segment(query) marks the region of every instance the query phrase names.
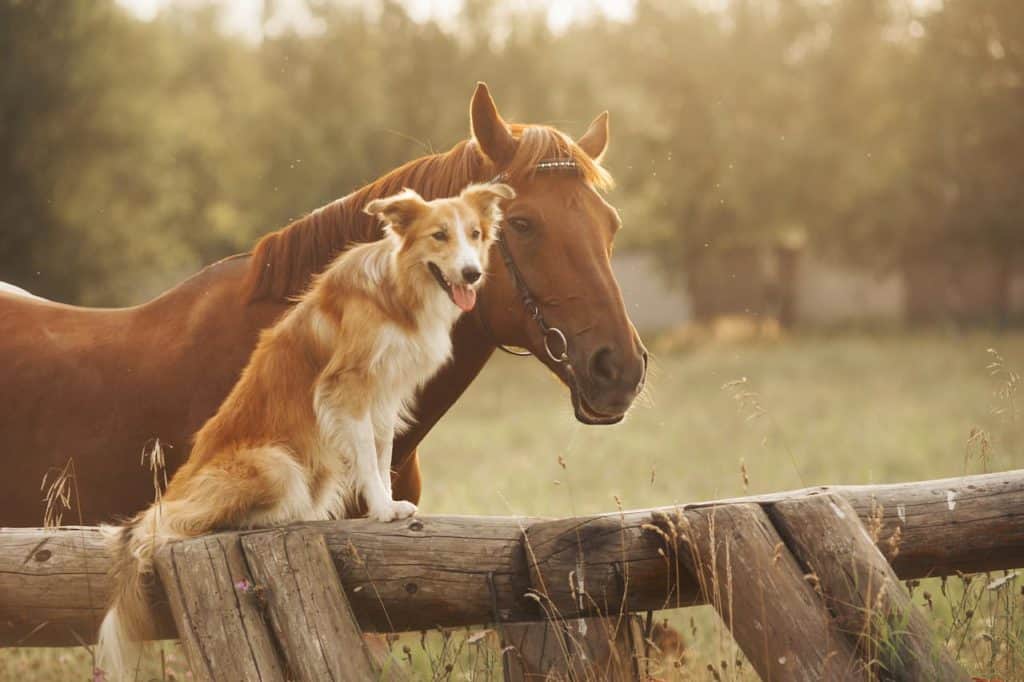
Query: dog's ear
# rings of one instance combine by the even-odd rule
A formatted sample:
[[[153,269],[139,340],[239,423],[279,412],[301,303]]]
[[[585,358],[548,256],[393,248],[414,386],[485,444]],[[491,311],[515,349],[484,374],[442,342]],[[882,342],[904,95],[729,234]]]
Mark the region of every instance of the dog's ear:
[[[484,206],[496,204],[503,199],[508,200],[515,198],[516,194],[515,190],[509,185],[501,183],[478,183],[469,185],[462,190],[459,197],[477,206]]]
[[[412,223],[429,209],[427,202],[417,193],[413,189],[405,188],[403,191],[392,196],[371,201],[364,207],[364,212],[377,217],[386,222],[386,228],[400,235],[404,233]]]
[[[513,199],[516,195],[515,191],[510,185],[499,183],[483,183],[479,184],[472,184],[463,189],[459,198],[465,201],[476,210],[487,223],[496,227],[503,217],[500,207],[500,201]]]

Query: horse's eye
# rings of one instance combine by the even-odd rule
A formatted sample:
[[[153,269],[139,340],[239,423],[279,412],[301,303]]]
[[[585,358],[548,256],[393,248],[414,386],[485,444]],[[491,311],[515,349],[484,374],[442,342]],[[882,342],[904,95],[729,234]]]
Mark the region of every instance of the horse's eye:
[[[432,234],[433,239],[437,241],[442,242],[448,241],[448,235],[444,230],[438,231]]]
[[[525,233],[530,231],[531,227],[529,220],[522,218],[508,218],[507,221],[509,225],[519,232]]]
[[[472,239],[476,240],[480,239],[480,238],[482,234],[480,230],[478,229],[474,229],[471,234]]]

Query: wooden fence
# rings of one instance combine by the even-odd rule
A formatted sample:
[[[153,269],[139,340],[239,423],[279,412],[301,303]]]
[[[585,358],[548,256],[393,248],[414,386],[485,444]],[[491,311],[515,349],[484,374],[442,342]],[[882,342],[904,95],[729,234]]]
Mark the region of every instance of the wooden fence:
[[[197,679],[362,679],[373,670],[359,633],[494,624],[507,643],[506,676],[515,679],[556,663],[538,662],[517,623],[542,621],[564,625],[582,617],[603,617],[603,639],[633,641],[631,613],[705,603],[714,605],[763,680],[866,679],[870,658],[893,679],[969,679],[933,638],[897,580],[1024,567],[1024,470],[895,485],[822,487],[762,496],[556,520],[500,517],[420,517],[390,524],[353,520],[218,534],[172,545],[156,558],[164,595],[159,604],[161,637],[182,639]],[[108,559],[95,528],[0,529],[0,646],[70,646],[93,642],[109,589]],[[893,645],[881,653],[870,649],[878,628],[898,626]],[[620,667],[626,677],[638,675],[636,659]]]

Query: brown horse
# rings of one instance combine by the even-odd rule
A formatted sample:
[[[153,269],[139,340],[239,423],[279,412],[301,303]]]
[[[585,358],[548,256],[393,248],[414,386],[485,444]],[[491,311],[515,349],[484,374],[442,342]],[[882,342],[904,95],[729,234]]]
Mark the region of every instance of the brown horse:
[[[124,309],[84,309],[0,291],[0,492],[0,525],[39,525],[43,513],[40,483],[45,474],[73,460],[83,522],[93,523],[136,512],[153,500],[152,474],[140,465],[140,452],[157,438],[166,446],[168,474],[186,459],[192,435],[214,413],[244,368],[261,331],[278,319],[296,294],[348,244],[379,239],[381,226],[361,211],[368,201],[410,187],[427,199],[455,195],[467,184],[499,178],[516,188],[517,198],[506,203],[504,234],[474,315],[464,316],[453,332],[453,361],[425,388],[419,400],[414,427],[394,443],[395,497],[418,502],[421,493],[416,445],[473,380],[499,343],[524,347],[547,365],[569,387],[577,419],[589,424],[618,422],[643,386],[647,354],[628,317],[608,259],[619,220],[616,212],[599,194],[611,181],[599,163],[608,141],[607,114],[601,114],[576,142],[551,127],[504,123],[485,85],[478,84],[471,103],[472,138],[446,152],[414,160],[364,187],[261,239],[251,253],[222,259],[145,305]]]

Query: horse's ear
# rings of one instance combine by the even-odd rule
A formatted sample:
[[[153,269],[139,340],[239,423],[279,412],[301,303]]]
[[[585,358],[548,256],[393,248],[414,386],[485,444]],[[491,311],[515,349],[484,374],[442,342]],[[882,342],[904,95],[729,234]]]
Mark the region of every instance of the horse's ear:
[[[590,125],[586,132],[578,139],[577,144],[585,152],[595,161],[599,162],[606,151],[609,139],[609,113],[606,111],[598,115]]]
[[[429,209],[428,205],[422,197],[412,189],[406,188],[401,192],[392,196],[371,201],[363,208],[364,212],[377,217],[386,222],[388,227],[396,233],[401,234],[419,217]]]
[[[471,131],[473,136],[480,148],[487,157],[498,166],[502,166],[510,162],[514,156],[517,144],[508,127],[501,117],[485,83],[478,81],[471,103]]]

